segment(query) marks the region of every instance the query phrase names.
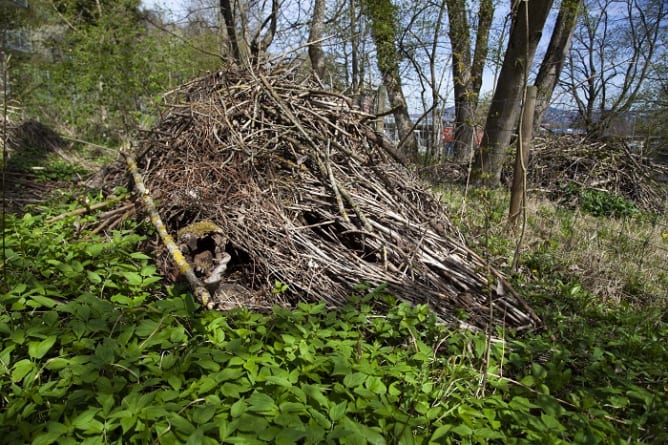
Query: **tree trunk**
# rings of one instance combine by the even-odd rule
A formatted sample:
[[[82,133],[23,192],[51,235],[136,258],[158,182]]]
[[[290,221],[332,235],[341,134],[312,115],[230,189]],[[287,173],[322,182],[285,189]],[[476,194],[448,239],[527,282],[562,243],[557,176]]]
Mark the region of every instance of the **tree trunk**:
[[[544,115],[549,105],[555,87],[558,81],[567,56],[583,2],[583,0],[563,0],[558,15],[548,48],[536,78],[535,85],[538,88],[534,116],[534,132],[538,131],[542,123]]]
[[[319,79],[323,79],[325,72],[325,57],[320,39],[322,38],[323,32],[325,12],[325,0],[315,0],[313,15],[308,41],[309,45],[309,56],[311,63],[313,74]]]
[[[454,152],[455,162],[467,162],[470,158],[472,153],[479,94],[482,81],[482,75],[488,50],[488,39],[494,11],[494,6],[492,0],[481,0],[478,15],[479,19],[475,51],[472,59],[471,54],[468,18],[466,14],[466,3],[458,0],[448,0],[448,14],[450,26],[449,36],[452,43],[453,61],[452,67],[453,71],[455,106],[455,129]]]
[[[235,63],[240,64],[241,62],[241,58],[239,46],[236,31],[236,26],[232,6],[230,0],[220,0],[220,8],[224,23],[228,41],[229,50],[233,58]]]
[[[513,6],[513,17],[507,49],[488,115],[481,145],[473,166],[473,181],[479,185],[495,186],[499,184],[503,163],[519,118],[520,103],[523,90],[548,13],[552,4],[552,0],[532,0],[530,1],[516,1]]]
[[[409,161],[413,162],[417,161],[418,153],[417,139],[413,131],[413,126],[402,89],[400,74],[399,59],[395,45],[395,40],[397,33],[395,8],[390,0],[366,0],[364,10],[370,22],[372,38],[377,50],[377,64],[386,88],[391,108],[395,110],[394,116],[399,138],[402,142],[402,146],[398,147]]]
[[[359,42],[359,35],[357,25],[356,0],[349,0],[348,9],[349,7],[350,29],[351,61],[350,71],[351,75],[350,87],[352,96],[359,94],[359,89],[360,85],[358,48]]]

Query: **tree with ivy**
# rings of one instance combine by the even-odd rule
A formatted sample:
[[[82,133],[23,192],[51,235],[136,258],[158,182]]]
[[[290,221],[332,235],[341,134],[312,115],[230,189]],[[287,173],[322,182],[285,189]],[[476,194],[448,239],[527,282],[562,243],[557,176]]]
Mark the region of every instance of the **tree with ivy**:
[[[418,145],[402,87],[402,81],[400,71],[400,58],[397,50],[396,39],[398,34],[397,25],[396,7],[391,0],[364,0],[363,10],[370,24],[371,35],[377,50],[377,65],[387,92],[391,108],[393,112],[399,138],[403,142],[403,146],[399,147],[408,160],[417,161]]]

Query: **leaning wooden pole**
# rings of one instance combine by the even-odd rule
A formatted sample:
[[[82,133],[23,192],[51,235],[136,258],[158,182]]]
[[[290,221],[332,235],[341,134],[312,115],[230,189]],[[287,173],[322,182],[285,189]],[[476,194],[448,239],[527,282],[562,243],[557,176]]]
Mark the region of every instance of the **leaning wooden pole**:
[[[155,206],[153,199],[144,184],[137,165],[133,151],[127,144],[120,150],[126,160],[128,170],[132,176],[139,196],[155,227],[162,241],[167,248],[180,273],[186,278],[193,289],[194,294],[203,306],[209,309],[213,309],[213,300],[209,292],[202,281],[198,278],[173,239],[167,231]]]
[[[528,165],[530,148],[532,143],[533,133],[533,119],[537,94],[537,88],[534,86],[529,86],[526,90],[525,100],[522,107],[522,113],[520,127],[520,137],[517,145],[515,162],[513,180],[511,190],[511,197],[509,213],[509,225],[515,228],[519,216],[523,212],[526,205],[525,199],[526,193],[526,177],[527,173],[526,166]]]

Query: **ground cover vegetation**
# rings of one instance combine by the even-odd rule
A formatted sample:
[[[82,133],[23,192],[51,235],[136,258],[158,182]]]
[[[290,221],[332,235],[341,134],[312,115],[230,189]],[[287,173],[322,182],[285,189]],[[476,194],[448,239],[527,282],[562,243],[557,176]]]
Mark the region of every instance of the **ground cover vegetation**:
[[[293,310],[277,308],[266,314],[243,309],[226,312],[200,312],[184,287],[166,284],[149,256],[136,249],[151,231],[131,221],[105,237],[78,230],[96,219],[96,214],[49,219],[80,206],[80,199],[67,195],[51,203],[8,218],[5,234],[7,266],[3,271],[8,291],[2,294],[0,361],[0,430],[5,443],[588,443],[663,443],[666,439],[665,418],[668,410],[665,281],[630,290],[638,271],[615,271],[625,283],[609,296],[587,282],[585,271],[594,271],[593,263],[576,262],[607,249],[574,241],[562,252],[563,240],[597,226],[600,237],[618,245],[618,227],[625,224],[627,237],[651,237],[649,251],[657,255],[668,245],[657,219],[641,215],[625,221],[587,216],[543,202],[531,216],[529,243],[541,242],[523,253],[514,284],[544,317],[546,330],[518,336],[508,331],[470,333],[439,326],[429,307],[401,304],[380,287],[364,298],[352,295],[348,304],[336,310],[321,304],[301,304]],[[515,248],[501,230],[507,197],[497,192],[480,192],[475,200],[463,201],[461,192],[445,194],[472,243],[498,257],[508,257]],[[634,245],[615,254],[633,261]],[[93,204],[102,198],[94,194],[86,198]]]

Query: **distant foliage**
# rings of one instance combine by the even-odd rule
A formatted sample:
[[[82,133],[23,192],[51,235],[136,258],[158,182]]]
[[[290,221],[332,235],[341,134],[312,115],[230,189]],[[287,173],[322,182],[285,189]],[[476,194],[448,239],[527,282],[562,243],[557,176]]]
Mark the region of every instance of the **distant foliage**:
[[[28,60],[25,56],[11,65],[11,75],[15,78],[13,96],[26,110],[28,115],[57,127],[65,127],[74,132],[78,138],[101,143],[117,142],[121,132],[128,133],[140,127],[149,127],[159,116],[160,94],[193,77],[220,65],[220,60],[217,56],[218,38],[217,33],[206,29],[188,41],[178,36],[186,30],[175,29],[173,35],[162,32],[149,24],[138,0],[92,2],[76,0],[62,0],[40,8],[40,15],[32,20],[31,26],[40,43]],[[160,17],[152,17],[153,21],[160,25]]]

